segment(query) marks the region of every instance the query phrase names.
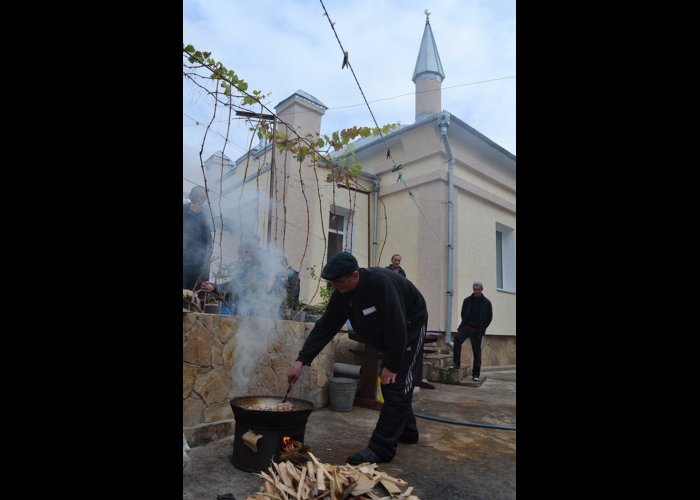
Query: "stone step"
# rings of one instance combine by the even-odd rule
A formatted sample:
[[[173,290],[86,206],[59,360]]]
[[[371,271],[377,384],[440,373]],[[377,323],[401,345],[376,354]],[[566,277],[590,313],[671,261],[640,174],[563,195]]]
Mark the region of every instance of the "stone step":
[[[424,354],[423,361],[429,363],[434,367],[438,367],[442,368],[450,366],[452,364],[453,358],[452,354],[442,353],[437,353],[433,354]]]
[[[447,367],[431,367],[429,372],[428,381],[433,382],[438,382],[448,384],[457,384],[462,380],[468,377],[471,372],[471,364],[462,364],[459,369],[454,369]]]

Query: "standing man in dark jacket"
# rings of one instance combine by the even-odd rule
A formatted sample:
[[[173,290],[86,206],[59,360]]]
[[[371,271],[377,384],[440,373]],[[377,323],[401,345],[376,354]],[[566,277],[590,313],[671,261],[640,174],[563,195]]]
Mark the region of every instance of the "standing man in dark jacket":
[[[210,255],[212,240],[211,232],[203,211],[206,195],[204,188],[200,186],[194,186],[189,194],[190,203],[183,204],[183,289],[197,290],[201,282],[209,280]]]
[[[461,311],[461,321],[454,339],[453,354],[453,368],[457,369],[460,368],[461,348],[467,338],[471,338],[471,344],[474,361],[473,359],[472,377],[473,381],[480,381],[481,355],[482,341],[488,327],[492,320],[492,304],[483,294],[483,285],[481,281],[473,281],[473,293],[464,300]]]
[[[393,254],[391,258],[391,263],[388,267],[387,265],[386,268],[397,272],[403,276],[406,277],[406,275],[405,271],[400,265],[402,259],[401,255],[397,254]]]
[[[342,252],[329,259],[320,276],[331,282],[334,289],[324,314],[315,324],[288,374],[288,383],[293,383],[300,378],[304,365],[308,365],[332,339],[347,320],[351,321],[356,336],[383,354],[383,367],[381,373],[381,386],[384,402],[375,428],[367,448],[347,458],[349,464],[390,462],[393,458],[399,442],[412,444],[418,441],[419,434],[412,408],[413,389],[422,374],[422,351],[428,317],[425,300],[420,292],[412,283],[393,271],[382,268],[367,268],[359,269],[357,261],[350,253]]]

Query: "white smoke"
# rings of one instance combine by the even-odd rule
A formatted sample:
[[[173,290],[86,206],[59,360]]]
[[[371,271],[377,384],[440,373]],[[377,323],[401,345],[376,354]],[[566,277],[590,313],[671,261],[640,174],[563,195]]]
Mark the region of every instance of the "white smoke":
[[[261,248],[259,233],[261,229],[259,207],[268,207],[269,200],[267,195],[262,195],[255,189],[254,182],[246,183],[242,196],[240,189],[227,193],[221,198],[210,191],[211,209],[216,227],[211,281],[217,285],[217,291],[223,291],[229,285],[228,289],[236,293],[238,299],[234,306],[236,315],[256,317],[255,321],[240,320],[234,336],[235,347],[234,362],[231,372],[233,394],[244,394],[255,375],[255,370],[268,351],[276,331],[274,319],[283,319],[287,295],[282,279],[288,267],[282,263],[282,253],[271,244],[268,248]]]

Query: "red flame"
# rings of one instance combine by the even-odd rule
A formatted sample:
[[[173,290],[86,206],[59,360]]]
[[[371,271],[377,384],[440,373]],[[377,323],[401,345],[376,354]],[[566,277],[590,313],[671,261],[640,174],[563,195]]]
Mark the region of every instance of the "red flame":
[[[303,447],[302,443],[296,440],[292,440],[290,436],[284,436],[282,440],[284,445],[284,451],[289,452],[299,452]]]

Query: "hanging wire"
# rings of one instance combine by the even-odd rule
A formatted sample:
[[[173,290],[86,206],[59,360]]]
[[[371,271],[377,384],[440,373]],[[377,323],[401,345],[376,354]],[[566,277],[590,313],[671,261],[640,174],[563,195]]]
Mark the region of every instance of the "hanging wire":
[[[390,149],[374,115],[352,66],[350,61],[349,54],[344,48],[335,28],[335,22],[332,21],[322,0],[320,0],[323,10],[343,54],[343,69],[346,65],[350,69],[353,76],[368,109],[373,121],[387,152],[387,158],[390,159],[394,167],[392,171],[398,171],[402,166],[397,165],[391,154]],[[430,223],[415,198],[415,197],[408,187],[402,175],[399,175],[397,182],[401,181],[403,185],[417,209],[427,224],[427,226],[436,238],[440,238],[433,228],[433,224]]]

